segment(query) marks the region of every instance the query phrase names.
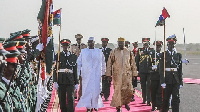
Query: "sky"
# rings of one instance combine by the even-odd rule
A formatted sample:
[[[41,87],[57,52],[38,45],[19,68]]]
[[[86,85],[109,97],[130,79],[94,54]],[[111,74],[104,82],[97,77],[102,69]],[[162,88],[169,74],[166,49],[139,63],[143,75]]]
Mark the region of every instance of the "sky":
[[[170,15],[171,17],[166,19],[166,37],[175,34],[178,40],[177,43],[183,44],[183,28],[185,28],[186,43],[200,43],[200,39],[199,35],[200,29],[200,0],[53,0],[54,10],[62,8],[62,12],[61,39],[65,38],[70,39],[75,44],[75,34],[81,34],[84,36],[83,43],[86,43],[89,37],[94,36],[96,43],[101,43],[101,38],[109,38],[111,43],[116,43],[119,37],[123,37],[132,43],[136,41],[141,42],[143,38],[151,38],[151,44],[155,39],[156,36],[157,40],[163,40],[164,34],[164,30],[163,26],[154,27],[162,11],[163,7],[165,7]],[[0,37],[9,38],[10,33],[26,29],[31,29],[31,35],[37,35],[38,27],[37,16],[41,6],[43,0],[0,0],[0,9],[1,13],[0,24]],[[59,29],[61,27],[53,26],[54,42],[58,44]]]

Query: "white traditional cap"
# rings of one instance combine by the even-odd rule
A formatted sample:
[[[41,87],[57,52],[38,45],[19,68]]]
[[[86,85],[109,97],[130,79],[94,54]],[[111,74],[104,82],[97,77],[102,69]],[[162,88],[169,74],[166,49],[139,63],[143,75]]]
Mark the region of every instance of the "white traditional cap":
[[[92,40],[94,44],[95,42],[94,37],[89,37],[88,41],[91,40]]]

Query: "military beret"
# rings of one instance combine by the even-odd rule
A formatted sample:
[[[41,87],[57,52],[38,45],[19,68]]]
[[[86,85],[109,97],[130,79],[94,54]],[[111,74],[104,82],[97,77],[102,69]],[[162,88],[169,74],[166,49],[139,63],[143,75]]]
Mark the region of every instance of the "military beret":
[[[61,45],[70,45],[71,43],[72,42],[68,39],[64,39],[60,41]]]
[[[107,38],[101,38],[101,41],[107,41],[108,43],[109,39]]]
[[[163,44],[163,42],[161,41],[156,41],[156,45],[158,46],[162,46]],[[153,44],[154,46],[155,44],[155,40]]]
[[[5,40],[5,38],[0,38],[0,43],[3,43]]]
[[[23,38],[26,38],[31,39],[30,32],[32,30],[27,29],[25,30],[23,30],[22,33]]]
[[[123,41],[124,43],[125,39],[121,37],[119,39],[118,37],[118,42]]]
[[[4,45],[5,50],[9,51],[11,53],[15,52],[19,52],[16,47],[17,46],[19,45],[19,41],[8,41],[10,42],[6,42]]]
[[[79,39],[78,38],[80,39],[84,37],[80,34],[76,34],[78,35],[75,35],[75,38]]]
[[[1,42],[0,44],[0,55],[4,55],[9,53],[9,52],[5,50]]]
[[[14,53],[9,53],[4,56],[8,57],[6,58],[6,62],[13,63],[17,63],[18,58],[17,57],[21,54],[18,52],[12,52]]]
[[[22,33],[23,32],[20,31],[13,33],[9,36],[11,37],[7,39],[6,42],[16,40],[23,38]]]
[[[27,53],[24,49],[24,45],[28,42],[24,41],[19,41],[19,42],[18,46],[16,46],[18,50],[22,53]]]
[[[172,41],[175,43],[176,43],[177,39],[175,34],[174,34],[170,36],[165,40],[169,42]]]
[[[138,42],[134,42],[131,44],[135,45],[139,43]]]
[[[130,42],[129,41],[125,41],[125,44],[130,44]]]

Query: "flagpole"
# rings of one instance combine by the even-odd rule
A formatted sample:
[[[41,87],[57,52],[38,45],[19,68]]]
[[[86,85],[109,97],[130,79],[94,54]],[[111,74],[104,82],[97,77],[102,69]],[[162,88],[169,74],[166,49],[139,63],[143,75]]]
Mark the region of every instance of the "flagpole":
[[[58,53],[57,66],[57,80],[58,82],[58,77],[59,65],[60,51],[60,43],[61,29],[61,17],[60,18],[60,24],[59,37],[59,46]],[[62,8],[60,8],[60,16],[61,16],[61,12]]]
[[[186,50],[185,37],[185,31],[183,27],[183,32],[184,44],[184,50],[185,60],[186,58]]]
[[[156,26],[155,28],[155,58],[154,62],[155,60],[155,65],[157,65],[156,62]]]
[[[165,77],[165,20],[164,22],[164,79]]]

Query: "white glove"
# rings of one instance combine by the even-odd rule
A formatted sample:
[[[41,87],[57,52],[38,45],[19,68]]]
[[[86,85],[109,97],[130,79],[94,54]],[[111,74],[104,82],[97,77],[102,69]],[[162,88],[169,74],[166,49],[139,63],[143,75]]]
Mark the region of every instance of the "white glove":
[[[156,70],[157,69],[157,65],[153,65],[152,68],[152,70]]]
[[[160,85],[164,88],[166,88],[166,84],[164,83]]]
[[[59,86],[57,83],[57,82],[54,82],[54,86],[57,91]]]
[[[185,59],[184,60],[183,58],[182,63],[185,63],[187,65],[189,62],[189,60]]]
[[[42,51],[44,47],[43,44],[44,43],[40,43],[36,46],[36,50],[37,49],[40,51]]]
[[[80,85],[76,84],[75,86],[75,90],[78,90],[78,86]]]
[[[180,85],[179,89],[181,89],[183,86],[184,85]]]

